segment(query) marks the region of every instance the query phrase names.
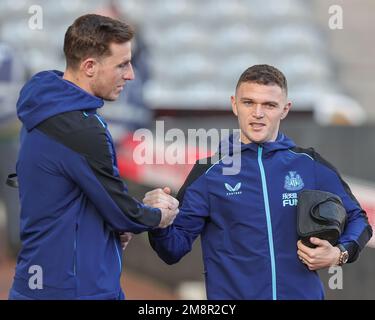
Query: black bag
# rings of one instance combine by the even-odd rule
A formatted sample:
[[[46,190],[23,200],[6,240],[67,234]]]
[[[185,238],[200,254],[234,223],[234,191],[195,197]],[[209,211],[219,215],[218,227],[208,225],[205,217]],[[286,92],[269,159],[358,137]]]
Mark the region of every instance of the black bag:
[[[329,241],[332,245],[336,245],[341,234],[345,228],[347,216],[345,208],[343,206],[341,199],[336,195],[329,192],[314,190],[304,190],[298,194],[297,215],[297,232],[304,245],[314,248],[315,246],[309,240],[310,237],[315,237]]]

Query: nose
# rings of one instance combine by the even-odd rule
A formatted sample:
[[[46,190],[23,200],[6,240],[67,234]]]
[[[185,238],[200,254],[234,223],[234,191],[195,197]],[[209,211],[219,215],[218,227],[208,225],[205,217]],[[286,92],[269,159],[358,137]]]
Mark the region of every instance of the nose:
[[[130,64],[123,76],[123,79],[126,80],[134,80],[135,76],[133,68],[131,64]]]
[[[264,116],[264,114],[263,109],[261,104],[256,104],[254,109],[253,110],[253,116],[256,118],[263,118]]]

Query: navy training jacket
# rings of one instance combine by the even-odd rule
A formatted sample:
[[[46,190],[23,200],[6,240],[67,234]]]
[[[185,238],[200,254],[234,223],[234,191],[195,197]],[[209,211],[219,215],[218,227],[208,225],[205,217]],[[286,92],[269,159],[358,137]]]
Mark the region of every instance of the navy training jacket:
[[[17,105],[18,116],[23,124],[17,169],[21,207],[21,234],[22,248],[18,257],[13,287],[17,294],[35,299],[116,299],[122,296],[120,285],[120,277],[122,266],[121,250],[118,232],[127,231],[137,233],[150,230],[160,224],[161,214],[160,210],[145,206],[128,195],[127,188],[119,177],[114,146],[110,134],[104,121],[96,112],[103,104],[103,100],[88,93],[72,83],[63,79],[60,71],[45,71],[37,74],[22,88]],[[35,270],[40,267],[42,271],[42,282],[43,288],[39,289],[32,285]]]
[[[297,258],[297,229],[296,209],[298,193],[304,189],[314,189],[328,191],[340,196],[347,211],[348,223],[339,241],[346,247],[349,253],[349,262],[356,260],[360,251],[371,237],[372,231],[366,215],[353,195],[334,167],[313,150],[296,147],[295,143],[280,132],[276,141],[262,144],[245,144],[237,143],[238,153],[232,142],[240,140],[231,138],[227,152],[222,148],[218,162],[208,158],[207,164],[196,163],[177,196],[180,202],[180,212],[172,226],[165,229],[159,229],[149,232],[150,243],[159,256],[168,264],[176,263],[191,250],[193,241],[200,235],[202,248],[207,299],[324,299],[323,286],[317,272],[311,271]]]

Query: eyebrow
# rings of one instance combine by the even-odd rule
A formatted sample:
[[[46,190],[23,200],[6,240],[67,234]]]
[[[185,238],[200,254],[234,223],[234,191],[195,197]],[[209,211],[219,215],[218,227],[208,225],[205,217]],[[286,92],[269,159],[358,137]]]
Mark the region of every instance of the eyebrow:
[[[273,104],[278,105],[279,103],[275,101],[265,101],[260,103],[263,105],[266,104]],[[249,101],[254,102],[254,99],[250,98],[249,98],[244,97],[240,99],[240,101],[245,102],[245,101]]]
[[[131,59],[125,59],[119,63],[117,64],[119,65],[123,64],[127,64],[127,63],[131,62]]]

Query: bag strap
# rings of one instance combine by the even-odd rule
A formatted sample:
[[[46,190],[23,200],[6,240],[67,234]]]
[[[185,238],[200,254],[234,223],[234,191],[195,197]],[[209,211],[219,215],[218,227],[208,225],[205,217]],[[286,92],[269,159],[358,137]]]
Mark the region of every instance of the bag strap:
[[[313,218],[325,224],[329,224],[329,220],[317,214],[318,210],[317,211],[318,206],[326,202],[331,201],[332,201],[338,204],[342,204],[340,200],[340,199],[331,196],[317,203],[310,209],[310,213]]]

